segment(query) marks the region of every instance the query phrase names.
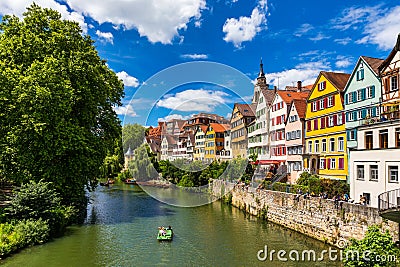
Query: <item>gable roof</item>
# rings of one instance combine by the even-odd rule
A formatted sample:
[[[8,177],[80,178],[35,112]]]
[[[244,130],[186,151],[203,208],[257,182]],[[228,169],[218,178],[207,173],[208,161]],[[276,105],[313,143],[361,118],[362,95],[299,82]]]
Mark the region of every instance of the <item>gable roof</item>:
[[[217,132],[221,133],[222,131],[222,133],[229,129],[230,129],[230,125],[226,124],[212,123],[210,123],[210,125],[217,134]]]
[[[295,99],[292,101],[292,105],[294,105],[296,109],[297,113],[299,117],[299,118],[304,119],[305,117],[307,105],[307,101],[302,99]]]
[[[266,101],[267,106],[271,105],[274,99],[275,95],[275,90],[267,89],[262,89],[261,91],[264,97],[265,103]]]
[[[236,106],[241,114],[245,117],[255,117],[255,105],[253,104],[245,104],[235,103],[234,107]]]
[[[278,90],[277,93],[287,105],[291,105],[289,104],[295,99],[301,99],[306,100],[308,97],[310,93],[310,91],[302,92],[297,92],[281,90]]]
[[[388,56],[381,64],[378,68],[380,74],[384,68],[385,68],[389,65],[391,61],[398,51],[400,51],[400,34],[399,34],[395,45],[394,47]]]
[[[379,74],[379,69],[378,69],[380,65],[384,62],[384,60],[379,58],[374,58],[365,56],[361,56],[361,57],[369,66],[374,73],[378,76]]]
[[[344,73],[332,72],[321,71],[320,75],[322,75],[337,89],[341,92],[344,90],[347,83],[351,75],[349,74]],[[316,83],[318,80],[317,78]]]

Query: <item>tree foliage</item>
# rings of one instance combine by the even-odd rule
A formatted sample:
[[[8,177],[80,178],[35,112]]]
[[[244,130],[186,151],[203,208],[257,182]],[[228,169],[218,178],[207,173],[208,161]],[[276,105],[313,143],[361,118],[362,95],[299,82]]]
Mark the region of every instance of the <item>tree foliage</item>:
[[[365,239],[359,240],[352,239],[350,246],[346,247],[343,254],[345,255],[344,260],[345,266],[354,267],[364,267],[393,266],[398,266],[398,259],[400,259],[400,252],[393,241],[391,236],[389,232],[382,233],[378,226],[374,225],[369,226],[364,238]]]
[[[122,129],[122,142],[124,154],[128,149],[129,147],[133,150],[134,150],[140,146],[144,142],[145,134],[145,128],[142,126],[138,124],[125,124]]]
[[[346,181],[338,180],[327,179],[323,179],[316,175],[312,175],[304,171],[300,176],[296,183],[307,188],[308,188],[309,192],[314,194],[327,193],[330,198],[337,194],[341,195],[349,192],[349,186]]]
[[[0,166],[1,176],[18,184],[33,180],[38,181],[42,179],[53,182],[65,203],[73,203],[77,205],[85,203],[84,192],[85,185],[94,184],[107,154],[114,149],[115,141],[121,134],[120,122],[112,106],[121,105],[120,99],[123,95],[123,84],[99,56],[90,37],[84,35],[76,22],[62,20],[59,13],[50,9],[44,9],[34,4],[24,14],[23,20],[10,15],[3,16],[0,26]]]

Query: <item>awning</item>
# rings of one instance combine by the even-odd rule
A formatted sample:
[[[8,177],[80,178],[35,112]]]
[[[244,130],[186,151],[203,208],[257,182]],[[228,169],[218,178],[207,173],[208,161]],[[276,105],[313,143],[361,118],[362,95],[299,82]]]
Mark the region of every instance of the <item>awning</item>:
[[[251,162],[251,164],[257,165],[261,165],[276,164],[280,164],[278,163],[282,162],[282,160],[256,160],[255,162]]]

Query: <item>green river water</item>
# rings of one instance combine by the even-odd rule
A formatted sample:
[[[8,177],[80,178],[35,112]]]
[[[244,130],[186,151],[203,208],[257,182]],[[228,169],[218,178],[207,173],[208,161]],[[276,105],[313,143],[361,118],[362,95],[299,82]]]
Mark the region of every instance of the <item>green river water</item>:
[[[66,235],[46,244],[25,249],[18,253],[0,262],[4,266],[21,266],[25,267],[60,266],[341,266],[340,261],[332,261],[326,254],[323,261],[301,261],[301,254],[303,250],[315,250],[318,258],[323,250],[329,250],[329,246],[298,233],[248,215],[219,201],[197,207],[187,208],[172,206],[159,202],[135,185],[116,184],[110,187],[99,187],[96,191],[91,193],[91,203],[88,208],[87,222],[81,226],[70,227]],[[260,261],[256,254],[266,246],[269,254],[271,250],[285,250],[288,261],[279,261],[275,253],[272,260]],[[157,227],[161,225],[171,225],[174,230],[174,238],[172,242],[158,242],[156,239]],[[290,260],[288,255],[292,249],[300,252],[299,261]],[[168,189],[153,189],[162,192],[168,193]],[[183,193],[175,197],[188,197]]]

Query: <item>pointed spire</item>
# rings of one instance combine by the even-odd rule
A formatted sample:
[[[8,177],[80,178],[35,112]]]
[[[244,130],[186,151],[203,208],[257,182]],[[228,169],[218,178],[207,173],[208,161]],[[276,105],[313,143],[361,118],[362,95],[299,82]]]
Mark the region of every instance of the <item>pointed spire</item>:
[[[265,77],[265,72],[264,74],[263,65],[262,58],[261,56],[260,63],[260,70],[258,78],[259,77]]]

